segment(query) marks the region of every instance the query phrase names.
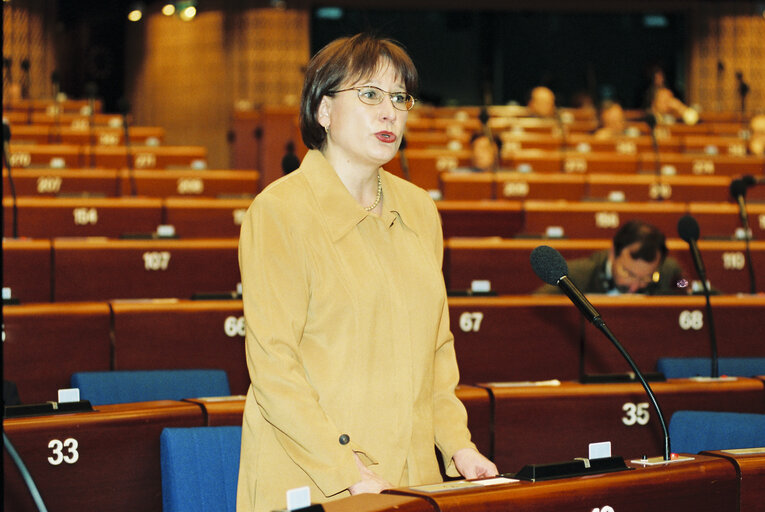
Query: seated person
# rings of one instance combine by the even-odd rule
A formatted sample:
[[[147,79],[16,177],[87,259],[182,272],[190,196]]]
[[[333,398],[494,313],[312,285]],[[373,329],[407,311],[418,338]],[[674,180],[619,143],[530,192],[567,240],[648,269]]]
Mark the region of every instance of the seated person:
[[[763,156],[765,155],[765,114],[755,115],[751,120],[750,127],[749,152],[754,155]]]
[[[693,109],[687,106],[674,96],[673,92],[669,88],[661,87],[655,90],[650,110],[655,117],[657,125],[668,125],[675,124],[676,120],[680,119],[684,123],[688,125],[693,125],[697,123],[699,118],[698,113]]]
[[[545,118],[554,118],[556,114],[555,99],[555,95],[551,89],[543,86],[539,86],[532,89],[529,101],[527,105],[529,115],[534,117]]]
[[[471,150],[471,167],[458,167],[452,170],[452,172],[493,172],[498,170],[502,143],[500,138],[496,135],[491,137],[483,132],[477,132],[472,135],[470,140]]]
[[[622,107],[619,103],[613,102],[605,102],[601,108],[600,115],[600,127],[594,134],[595,139],[608,139],[620,137],[626,135],[626,122],[624,112]]]
[[[687,284],[683,277],[682,269],[675,259],[667,256],[665,236],[656,227],[638,220],[631,220],[622,225],[614,236],[612,248],[594,253],[590,257],[573,260],[568,263],[568,276],[583,294],[611,294],[636,293],[652,295],[666,295],[682,293]],[[562,293],[558,286],[545,285],[537,290],[536,293]]]

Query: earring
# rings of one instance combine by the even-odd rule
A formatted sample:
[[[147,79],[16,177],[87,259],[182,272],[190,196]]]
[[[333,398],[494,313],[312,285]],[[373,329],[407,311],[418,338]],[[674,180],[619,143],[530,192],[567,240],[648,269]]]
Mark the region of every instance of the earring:
[[[329,132],[329,126],[324,126],[325,132],[328,136]]]

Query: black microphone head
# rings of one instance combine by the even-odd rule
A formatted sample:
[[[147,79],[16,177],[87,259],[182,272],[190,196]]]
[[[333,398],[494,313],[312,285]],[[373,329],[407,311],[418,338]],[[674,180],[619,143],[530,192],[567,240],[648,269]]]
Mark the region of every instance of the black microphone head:
[[[484,127],[488,122],[489,118],[488,109],[484,106],[482,106],[479,113],[479,120]]]
[[[3,119],[3,142],[10,142],[11,136],[11,130],[10,125],[6,119]]]
[[[679,237],[689,243],[692,241],[697,241],[700,235],[700,232],[698,224],[694,217],[690,215],[685,215],[679,219],[677,228]]]
[[[656,127],[657,121],[655,115],[650,112],[646,114],[645,119],[646,122],[651,130],[652,130]]]
[[[751,175],[743,175],[740,180],[746,188],[754,186],[757,184],[757,179],[755,178]]]
[[[407,146],[407,140],[405,136],[403,134],[399,145],[399,151],[405,150]]]
[[[530,261],[532,268],[538,277],[547,284],[557,285],[559,280],[568,273],[568,268],[565,260],[557,250],[549,246],[543,245],[537,247],[531,252]]]
[[[746,195],[747,186],[743,179],[733,179],[730,184],[729,190],[732,198],[737,199],[738,197],[742,197]]]

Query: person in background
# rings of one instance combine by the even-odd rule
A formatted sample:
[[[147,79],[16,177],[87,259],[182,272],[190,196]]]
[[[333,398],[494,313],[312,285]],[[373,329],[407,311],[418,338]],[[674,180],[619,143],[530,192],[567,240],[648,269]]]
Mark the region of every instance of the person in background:
[[[543,86],[539,86],[532,89],[527,107],[529,115],[541,118],[554,118],[556,114],[555,95],[551,89]]]
[[[657,125],[669,125],[674,124],[679,120],[688,125],[693,125],[698,122],[699,116],[697,111],[687,106],[674,96],[674,94],[669,88],[663,87],[659,87],[654,91],[654,95],[651,103],[650,112],[655,117]]]
[[[683,277],[683,272],[678,262],[668,255],[665,237],[656,227],[638,220],[631,220],[621,226],[613,237],[611,249],[595,252],[589,257],[572,260],[568,264],[568,277],[584,294],[633,294],[666,295],[685,293],[682,288],[687,288],[688,284]],[[558,286],[545,285],[535,293],[555,294],[561,292]]]
[[[750,122],[750,129],[749,150],[750,154],[760,156],[765,155],[765,114],[761,114],[753,117]]]
[[[267,186],[252,202],[241,228],[239,254],[246,325],[246,357],[251,380],[244,409],[237,503],[238,512],[266,512],[285,508],[285,491],[307,485],[314,503],[361,493],[377,493],[388,488],[441,482],[434,444],[439,450],[447,476],[474,478],[496,476],[497,467],[477,451],[468,431],[466,410],[454,392],[459,379],[442,270],[443,238],[437,207],[427,192],[381,168],[396,156],[417,86],[417,72],[409,56],[396,42],[363,34],[330,42],[308,63],[301,100],[300,131],[308,150],[298,169]]]
[[[471,167],[457,167],[450,172],[495,172],[499,169],[502,143],[501,139],[496,135],[492,137],[483,132],[477,132],[472,134],[470,139],[471,157]]]
[[[601,108],[600,115],[600,126],[593,136],[598,139],[608,139],[620,137],[626,135],[626,122],[624,112],[622,106],[616,102],[605,102]]]

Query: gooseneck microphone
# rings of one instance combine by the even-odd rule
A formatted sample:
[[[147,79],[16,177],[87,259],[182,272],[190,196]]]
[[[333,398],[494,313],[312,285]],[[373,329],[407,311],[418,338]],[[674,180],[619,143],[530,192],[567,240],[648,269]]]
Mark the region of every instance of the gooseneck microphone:
[[[670,441],[668,429],[662,412],[655,395],[642,373],[632,358],[606,325],[601,316],[585,296],[568,277],[568,268],[564,259],[556,249],[543,245],[537,247],[531,252],[530,261],[532,268],[539,278],[551,285],[558,286],[571,300],[588,320],[600,330],[614,345],[628,363],[641,383],[656,411],[664,436],[664,460],[670,460]]]
[[[749,276],[750,294],[756,294],[756,283],[750,249],[751,233],[745,199],[747,188],[757,183],[752,176],[745,176],[740,179],[735,179],[731,181],[730,188],[731,197],[736,200],[739,211],[739,215],[744,233],[746,260]]]
[[[10,148],[11,131],[10,126],[7,120],[3,119],[3,161],[7,169],[12,205],[12,238],[18,238],[18,216],[17,195],[13,178]]]
[[[405,135],[402,135],[401,140],[399,147],[399,154],[400,164],[403,176],[407,181],[411,181],[410,178],[410,173],[408,159],[406,153],[407,141]]]
[[[697,241],[700,235],[700,230],[697,221],[691,215],[685,215],[679,219],[677,228],[679,237],[688,243],[695,268],[702,283],[702,287],[705,298],[708,321],[708,328],[711,350],[711,377],[715,378],[719,377],[718,366],[718,359],[716,337],[715,329],[710,300],[710,293],[703,261],[697,245]]]
[[[124,142],[126,150],[126,159],[131,195],[136,197],[137,193],[137,187],[134,172],[134,165],[129,130],[128,116],[130,112],[130,104],[125,98],[121,98],[118,102],[118,107],[122,117],[122,122],[124,137]]]

